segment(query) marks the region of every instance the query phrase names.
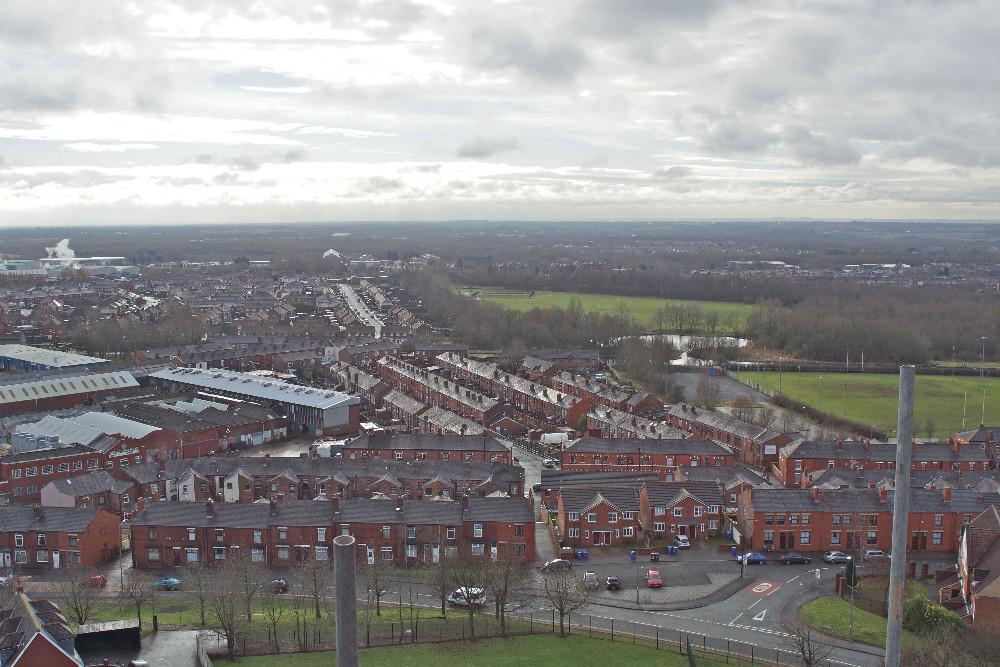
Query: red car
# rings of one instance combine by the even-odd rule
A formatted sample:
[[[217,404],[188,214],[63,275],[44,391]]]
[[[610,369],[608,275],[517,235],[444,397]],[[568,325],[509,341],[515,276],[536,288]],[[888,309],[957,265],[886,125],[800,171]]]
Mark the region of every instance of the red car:
[[[645,580],[649,588],[659,588],[663,586],[664,582],[662,576],[658,570],[653,569],[649,569],[645,576]]]
[[[105,576],[99,574],[84,579],[79,582],[80,586],[91,588],[104,588],[107,584],[107,580]]]

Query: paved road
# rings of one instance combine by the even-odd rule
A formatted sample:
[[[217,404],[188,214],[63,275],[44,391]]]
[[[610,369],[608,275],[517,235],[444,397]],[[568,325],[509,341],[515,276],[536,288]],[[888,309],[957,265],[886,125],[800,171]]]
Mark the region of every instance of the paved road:
[[[363,324],[375,328],[375,337],[380,339],[383,323],[368,307],[361,299],[351,285],[342,284],[338,286],[341,293],[351,309]]]

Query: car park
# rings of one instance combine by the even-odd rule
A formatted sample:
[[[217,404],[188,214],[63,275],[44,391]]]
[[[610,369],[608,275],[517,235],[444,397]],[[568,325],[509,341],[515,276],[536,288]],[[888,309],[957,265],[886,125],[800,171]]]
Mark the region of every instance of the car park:
[[[80,580],[79,585],[88,588],[104,588],[107,584],[107,580],[104,575],[98,574]]]
[[[767,556],[760,552],[750,551],[737,558],[746,565],[758,564],[763,565],[768,562]]]
[[[167,591],[177,591],[181,590],[183,584],[182,580],[176,577],[166,576],[155,581],[153,587],[158,590]]]
[[[793,564],[811,564],[811,558],[797,552],[788,552],[779,556],[779,562],[786,565]]]
[[[596,590],[599,586],[598,580],[597,573],[592,571],[586,571],[583,577],[584,587],[589,590]]]
[[[891,556],[886,552],[879,549],[866,549],[863,555],[863,560],[867,561],[880,560],[884,560],[889,558]]]
[[[619,590],[621,587],[621,579],[617,576],[608,576],[606,579],[606,589],[610,591],[611,590]]]
[[[685,549],[690,548],[690,541],[688,537],[683,535],[675,535],[672,542],[673,546],[680,549]]]
[[[843,564],[848,562],[851,558],[849,555],[844,552],[838,551],[829,551],[824,554],[823,560],[827,563],[836,564]]]
[[[564,559],[554,559],[547,562],[538,568],[541,572],[554,572],[570,570],[573,566],[571,561]]]
[[[462,607],[472,606],[477,607],[482,606],[486,604],[486,594],[485,589],[460,587],[447,596],[447,602],[453,606]]]
[[[649,588],[661,588],[664,584],[663,578],[660,572],[655,569],[648,569],[644,578],[646,583]]]

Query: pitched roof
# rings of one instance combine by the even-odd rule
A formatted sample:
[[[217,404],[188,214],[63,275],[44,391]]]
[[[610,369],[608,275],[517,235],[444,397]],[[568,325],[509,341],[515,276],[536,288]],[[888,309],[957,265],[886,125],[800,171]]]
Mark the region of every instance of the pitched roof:
[[[363,435],[345,444],[345,450],[430,450],[501,452],[508,452],[508,448],[492,436],[480,435],[444,435],[410,434],[397,435],[387,434],[381,435]]]
[[[299,386],[270,378],[220,369],[170,368],[151,374],[152,378],[220,391],[226,391],[271,401],[287,403],[325,410],[331,408],[359,403],[360,399],[351,395],[333,391]]]
[[[69,532],[83,532],[103,510],[96,508],[55,507],[39,507],[40,517],[36,518],[36,509],[28,505],[2,505],[0,509],[0,523],[5,531]]]
[[[597,453],[648,454],[721,456],[732,455],[732,451],[723,444],[708,440],[668,439],[606,438],[583,437],[568,445],[563,451],[570,453]]]
[[[49,483],[60,492],[75,497],[90,495],[95,493],[108,492],[119,494],[125,493],[131,486],[129,482],[116,479],[106,471],[98,471],[74,477],[55,480]]]
[[[712,482],[650,482],[645,485],[650,505],[670,507],[686,497],[691,497],[706,505],[718,505],[722,507],[724,494],[722,485]]]
[[[465,520],[486,522],[497,521],[505,521],[517,523],[534,523],[534,514],[526,497],[518,496],[516,497],[469,497],[468,502],[468,508],[464,514]]]
[[[606,502],[622,512],[639,512],[638,487],[634,486],[608,486],[602,485],[598,487],[578,486],[563,487],[560,492],[560,499],[565,511],[582,513],[602,502]]]
[[[318,506],[316,500],[288,500],[274,503],[276,513],[271,515],[271,503],[213,503],[214,517],[208,517],[205,503],[176,501],[148,503],[132,520],[132,526],[149,526],[251,528],[262,528],[273,525],[288,526],[325,526],[330,524],[332,513],[330,506]]]
[[[826,512],[893,512],[894,491],[886,490],[886,500],[880,500],[878,489],[851,489],[821,490],[819,500],[813,500],[813,489],[755,489],[752,493],[753,512],[819,511]],[[945,501],[943,490],[910,489],[910,513],[960,512],[977,515],[991,505],[1000,506],[1000,494],[983,494],[973,490],[951,490],[951,501]]]

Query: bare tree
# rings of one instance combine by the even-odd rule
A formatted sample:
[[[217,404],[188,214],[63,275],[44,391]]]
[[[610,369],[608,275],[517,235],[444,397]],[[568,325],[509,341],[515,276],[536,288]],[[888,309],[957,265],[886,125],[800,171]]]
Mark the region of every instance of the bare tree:
[[[942,628],[919,634],[904,652],[901,662],[909,667],[936,667],[942,665],[960,665],[964,667],[989,667],[996,664],[997,657],[1000,653],[1000,634],[979,629],[975,626],[967,626],[958,631]]]
[[[376,615],[381,616],[381,601],[384,595],[388,593],[391,573],[386,562],[376,557],[372,563],[365,566],[363,572],[363,576],[368,590],[369,596],[375,605]]]
[[[239,597],[242,602],[247,624],[252,622],[253,601],[265,588],[266,573],[260,563],[253,561],[251,554],[240,550],[233,549],[225,562],[230,581],[234,586],[233,590]]]
[[[330,560],[318,560],[309,556],[296,566],[296,571],[294,578],[302,588],[303,593],[312,601],[315,616],[317,620],[322,618],[322,605],[325,599],[329,596],[333,578],[333,573]]]
[[[790,433],[801,430],[801,425],[793,414],[786,409],[781,412],[781,428],[783,433]]]
[[[135,609],[139,623],[140,629],[142,626],[142,609],[144,605],[152,604],[156,597],[156,592],[149,580],[133,571],[130,571],[123,580],[120,595],[123,605],[131,606]]]
[[[203,626],[206,624],[206,610],[209,598],[211,592],[209,584],[212,574],[206,563],[200,559],[196,561],[190,561],[184,566],[185,579],[188,584],[187,589],[196,599],[199,603],[200,625]]]
[[[454,564],[453,559],[442,556],[438,563],[434,564],[431,573],[430,583],[433,590],[433,594],[439,599],[440,603],[441,613],[443,617],[447,617],[447,597],[453,590],[453,581],[452,568]]]
[[[452,571],[452,577],[455,588],[454,593],[458,603],[465,607],[468,617],[471,639],[475,641],[475,615],[478,609],[485,601],[485,592],[488,574],[486,565],[483,561],[470,557],[465,557],[455,561]]]
[[[261,605],[265,619],[268,625],[269,643],[273,648],[276,653],[280,653],[281,649],[278,633],[278,627],[288,608],[286,601],[276,595],[263,595]]]
[[[495,606],[495,615],[500,621],[502,637],[507,635],[507,614],[514,606],[516,590],[523,577],[523,571],[517,567],[519,566],[509,552],[500,555],[497,560],[488,564],[486,568],[485,587]]]
[[[237,645],[249,627],[250,617],[246,612],[245,599],[243,595],[243,588],[250,570],[239,557],[223,561],[216,567],[211,581],[210,608],[215,633],[225,642],[230,660],[234,659]]]
[[[788,640],[804,667],[818,667],[826,663],[832,655],[833,647],[824,641],[821,635],[808,626],[805,622],[799,620],[790,630]]]
[[[581,578],[576,577],[571,572],[566,571],[562,572],[545,574],[542,578],[543,588],[543,595],[559,616],[560,637],[565,637],[565,618],[586,605],[589,600],[590,594]]]
[[[748,423],[753,421],[754,411],[754,402],[749,395],[743,395],[735,399],[732,404],[732,416],[737,419]]]
[[[87,577],[81,568],[71,566],[59,570],[55,585],[57,591],[64,608],[69,610],[79,625],[84,624],[96,614],[102,605],[102,600],[100,593],[102,587],[98,581]]]
[[[769,429],[773,429],[777,419],[777,413],[773,405],[766,403],[757,412],[755,422],[763,428]]]
[[[696,390],[696,399],[699,404],[706,409],[713,410],[718,406],[721,398],[721,389],[717,378],[706,375],[702,375],[698,382]]]

